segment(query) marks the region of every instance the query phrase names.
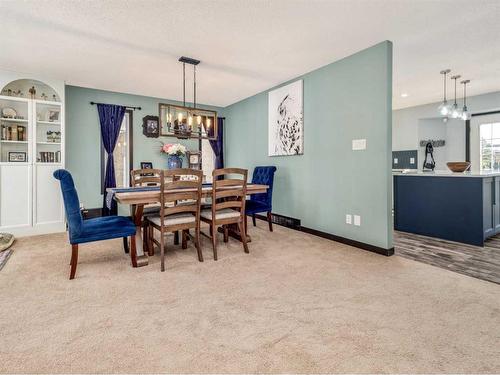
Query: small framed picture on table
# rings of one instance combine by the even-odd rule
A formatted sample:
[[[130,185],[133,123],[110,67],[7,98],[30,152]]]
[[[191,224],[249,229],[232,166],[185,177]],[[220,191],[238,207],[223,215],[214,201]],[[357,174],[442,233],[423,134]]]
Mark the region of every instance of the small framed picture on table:
[[[142,162],[140,163],[141,169],[153,169],[153,165],[152,162]],[[145,176],[151,176],[154,174],[150,173],[146,173],[142,175]]]

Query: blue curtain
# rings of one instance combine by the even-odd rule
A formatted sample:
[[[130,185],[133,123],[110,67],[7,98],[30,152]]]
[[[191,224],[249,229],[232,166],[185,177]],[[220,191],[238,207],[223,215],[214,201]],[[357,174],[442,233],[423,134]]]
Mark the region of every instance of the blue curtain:
[[[105,168],[104,188],[103,207],[103,215],[116,215],[117,211],[117,205],[115,201],[112,202],[111,210],[106,206],[106,189],[116,187],[113,152],[119,135],[120,128],[122,123],[126,108],[122,106],[107,104],[97,104],[101,130],[101,135],[103,146],[107,154],[107,162]]]
[[[215,161],[215,169],[224,168],[224,162],[223,139],[223,130],[224,118],[218,118],[217,133],[217,140],[210,140],[210,144],[214,152],[216,158]]]

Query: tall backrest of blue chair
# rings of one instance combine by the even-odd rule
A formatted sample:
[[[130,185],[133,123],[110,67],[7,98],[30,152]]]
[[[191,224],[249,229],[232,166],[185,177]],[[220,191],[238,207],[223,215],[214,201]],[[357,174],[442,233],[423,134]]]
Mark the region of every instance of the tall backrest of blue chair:
[[[78,195],[74,185],[73,179],[70,173],[66,170],[62,169],[58,169],[52,174],[58,181],[59,179],[66,213],[69,229],[70,239],[77,237],[81,234],[83,226],[83,220],[80,208]]]
[[[270,208],[272,207],[272,196],[273,188],[274,174],[277,168],[274,166],[256,166],[253,172],[252,183],[257,184],[263,184],[269,186],[267,193],[257,194],[251,195],[251,200],[260,202],[264,204]]]

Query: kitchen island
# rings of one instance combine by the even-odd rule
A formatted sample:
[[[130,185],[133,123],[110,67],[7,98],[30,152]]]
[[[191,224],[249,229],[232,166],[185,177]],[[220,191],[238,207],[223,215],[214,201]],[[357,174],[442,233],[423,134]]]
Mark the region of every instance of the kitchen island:
[[[394,226],[395,230],[439,238],[479,246],[483,246],[485,239],[500,232],[500,172],[474,172],[454,173],[446,171],[424,172],[413,171],[406,173],[394,173]]]

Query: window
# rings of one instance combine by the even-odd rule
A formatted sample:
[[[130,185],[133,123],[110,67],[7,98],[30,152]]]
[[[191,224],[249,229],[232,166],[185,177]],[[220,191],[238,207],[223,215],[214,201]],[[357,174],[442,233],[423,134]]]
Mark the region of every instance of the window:
[[[500,122],[496,122],[492,123],[485,123],[480,125],[480,170],[496,170],[500,169]]]
[[[130,183],[130,172],[132,168],[132,129],[131,125],[133,122],[132,111],[127,110],[124,116],[120,130],[120,132],[113,154],[115,171],[116,187],[128,187]],[[105,151],[103,146],[101,144],[101,190],[104,190],[104,185],[105,167],[107,160],[107,154]]]
[[[204,177],[204,181],[210,183],[212,182],[212,173],[215,168],[215,155],[208,139],[202,139],[201,143],[202,161],[202,168]]]

